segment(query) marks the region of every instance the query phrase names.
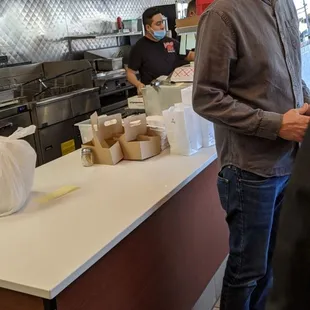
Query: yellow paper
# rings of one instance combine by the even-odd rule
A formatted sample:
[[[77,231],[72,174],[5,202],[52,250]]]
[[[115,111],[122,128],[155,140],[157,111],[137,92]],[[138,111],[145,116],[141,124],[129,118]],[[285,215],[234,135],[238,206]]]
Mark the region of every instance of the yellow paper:
[[[65,195],[78,189],[79,189],[79,187],[73,186],[65,186],[58,189],[53,192],[49,193],[44,196],[39,198],[39,202],[42,203],[46,203],[50,201],[61,197]]]

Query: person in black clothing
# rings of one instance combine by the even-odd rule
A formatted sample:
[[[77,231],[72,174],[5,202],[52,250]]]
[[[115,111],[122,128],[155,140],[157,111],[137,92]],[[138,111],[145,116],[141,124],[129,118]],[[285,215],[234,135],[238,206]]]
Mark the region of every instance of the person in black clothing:
[[[141,93],[141,89],[152,82],[155,79],[163,75],[169,75],[178,67],[186,64],[194,59],[194,53],[192,52],[185,57],[179,54],[180,46],[179,42],[171,38],[166,37],[166,33],[163,20],[163,17],[158,8],[154,7],[146,10],[143,15],[143,22],[145,29],[145,36],[138,41],[131,51],[127,72],[127,78],[130,83],[137,87],[138,93]],[[139,70],[141,81],[137,80],[135,72]]]
[[[295,162],[294,169],[285,195],[280,218],[277,240],[273,261],[274,275],[274,283],[266,310],[293,310],[298,309],[305,310],[310,309],[310,182],[309,178],[310,174],[310,128],[308,128]]]

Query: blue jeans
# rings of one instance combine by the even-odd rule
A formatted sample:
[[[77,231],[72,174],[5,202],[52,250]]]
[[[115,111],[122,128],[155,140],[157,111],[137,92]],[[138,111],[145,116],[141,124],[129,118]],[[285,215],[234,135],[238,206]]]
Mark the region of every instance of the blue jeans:
[[[271,261],[274,250],[278,220],[285,189],[288,182],[289,176],[265,178],[249,172],[244,171],[233,166],[227,166],[220,173],[218,179],[218,188],[222,206],[227,214],[226,220],[228,224],[230,233],[230,237],[229,241],[230,251],[224,278],[223,284],[220,310],[261,310],[265,309],[266,300],[270,288],[272,284],[272,276]]]

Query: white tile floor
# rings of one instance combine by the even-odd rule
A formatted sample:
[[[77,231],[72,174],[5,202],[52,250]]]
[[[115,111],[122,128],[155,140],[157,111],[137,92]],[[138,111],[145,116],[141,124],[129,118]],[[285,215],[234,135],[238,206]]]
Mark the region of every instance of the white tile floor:
[[[221,295],[221,291],[224,274],[226,265],[226,259],[225,259],[217,271],[200,297],[195,305],[192,310],[203,310],[207,309],[218,310],[220,309],[220,302],[219,298]]]

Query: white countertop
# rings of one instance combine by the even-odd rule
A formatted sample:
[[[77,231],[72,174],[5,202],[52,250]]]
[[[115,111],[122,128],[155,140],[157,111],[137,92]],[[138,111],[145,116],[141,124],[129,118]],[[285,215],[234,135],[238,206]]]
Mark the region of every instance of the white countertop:
[[[203,149],[192,157],[173,156],[167,151],[160,155],[144,162],[133,162],[123,161],[115,166],[96,166],[85,168],[81,164],[79,151],[68,155],[36,169],[35,180],[32,194],[26,207],[18,213],[4,218],[0,218],[0,243],[1,247],[0,262],[0,287],[5,288],[48,299],[53,298],[75,280],[145,220],[178,191],[215,160],[217,156],[214,147],[207,149]],[[39,198],[60,188],[69,185],[74,185],[81,188],[62,197],[43,204],[39,202]]]

